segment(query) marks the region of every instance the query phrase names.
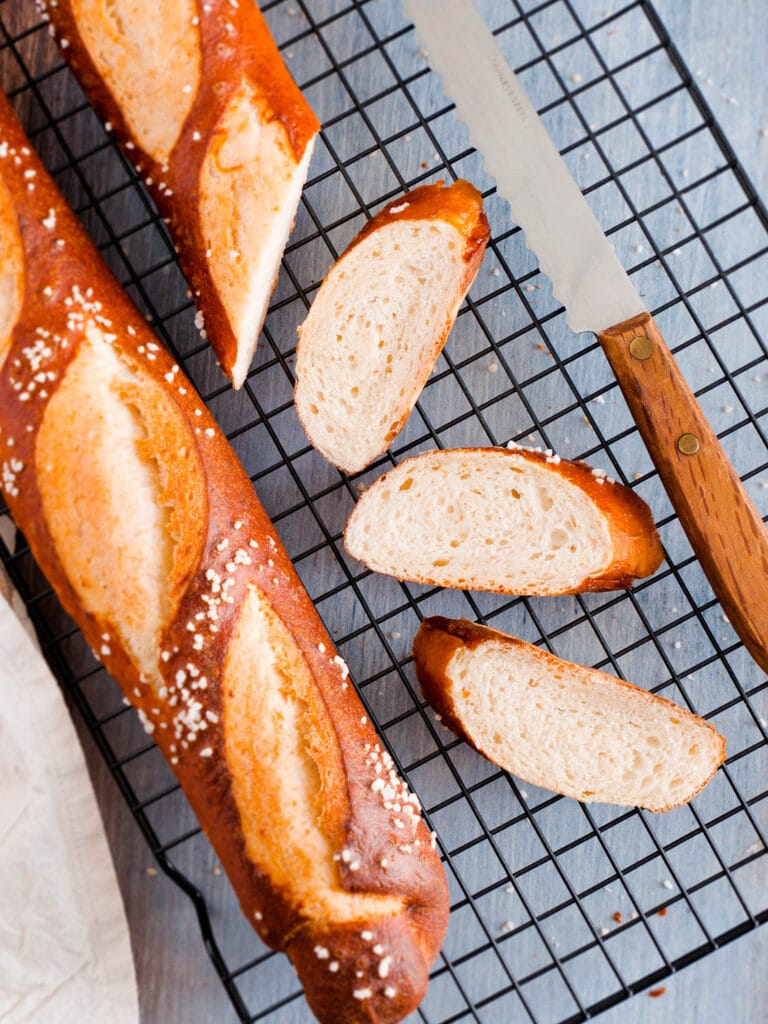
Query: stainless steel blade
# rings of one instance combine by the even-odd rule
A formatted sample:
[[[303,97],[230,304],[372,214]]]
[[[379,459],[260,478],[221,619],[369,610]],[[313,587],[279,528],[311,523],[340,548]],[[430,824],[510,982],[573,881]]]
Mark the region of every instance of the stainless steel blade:
[[[441,76],[445,94],[455,103],[458,116],[469,128],[471,141],[483,157],[487,171],[495,178],[499,193],[509,202],[513,218],[525,233],[527,245],[537,256],[541,270],[550,278],[556,298],[566,307],[568,323],[574,331],[591,331],[597,333],[646,311],[643,303],[520,84],[472,0],[402,0],[406,16],[412,20],[432,66]]]

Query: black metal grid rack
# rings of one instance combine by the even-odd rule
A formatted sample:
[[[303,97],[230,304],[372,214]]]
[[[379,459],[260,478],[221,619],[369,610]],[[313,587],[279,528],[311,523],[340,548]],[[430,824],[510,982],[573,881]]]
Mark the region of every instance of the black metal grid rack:
[[[162,224],[127,165],[88,107],[30,3],[0,2],[0,78],[44,159],[119,278],[173,350],[233,443],[355,678],[366,706],[438,833],[452,892],[452,925],[418,1018],[426,1022],[582,1021],[768,919],[765,879],[768,826],[768,682],[741,647],[700,572],[594,338],[574,335],[445,98],[395,0],[272,0],[262,5],[286,60],[325,125],[255,363],[241,393],[227,387],[193,325],[193,310]],[[630,0],[606,15],[594,0],[482,0],[482,8],[664,333],[758,507],[768,511],[767,415],[768,217],[650,3]],[[407,454],[436,446],[504,444],[509,440],[543,445],[602,466],[642,495],[654,510],[668,557],[659,573],[627,593],[530,600],[403,585],[361,570],[343,551],[340,534],[359,487]],[[663,816],[561,799],[507,777],[446,732],[421,703],[410,660],[410,642],[420,616],[437,612],[480,620],[546,646],[558,655],[623,675],[712,719],[728,740],[729,762],[693,804]],[[290,398],[296,330],[328,265],[378,206],[419,182],[464,175],[483,189],[494,238],[449,342],[409,422],[389,453],[359,478],[344,478],[311,450],[298,427]],[[27,603],[53,666],[94,737],[159,863],[194,899],[207,947],[241,1021],[310,1021],[287,961],[265,949],[240,916],[227,885],[211,878],[212,853],[162,759],[57,603],[21,539],[3,557]]]

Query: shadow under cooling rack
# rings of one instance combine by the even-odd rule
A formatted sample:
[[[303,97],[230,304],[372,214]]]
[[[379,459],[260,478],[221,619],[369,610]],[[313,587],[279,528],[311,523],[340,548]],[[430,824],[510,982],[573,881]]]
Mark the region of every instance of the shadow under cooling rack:
[[[768,684],[724,618],[683,534],[595,340],[569,331],[560,308],[495,189],[394,0],[287,0],[262,6],[288,65],[324,124],[255,364],[242,392],[231,391],[194,326],[194,311],[162,223],[128,165],[89,108],[30,3],[0,2],[0,78],[39,151],[110,265],[200,391],[242,460],[355,680],[367,709],[437,832],[453,895],[450,928],[418,1018],[431,1024],[582,1021],[765,921],[768,807]],[[663,332],[757,506],[766,513],[767,451],[768,217],[649,2],[620,3],[609,15],[593,0],[483,0],[480,6]],[[629,593],[529,600],[400,584],[361,569],[342,549],[341,531],[360,489],[403,456],[434,447],[504,444],[511,439],[600,464],[651,504],[666,550],[664,567]],[[419,698],[409,648],[421,616],[434,613],[478,619],[537,643],[562,657],[620,674],[711,719],[728,741],[728,762],[692,804],[661,816],[613,807],[582,805],[521,784],[483,760],[444,729]],[[422,182],[465,176],[482,188],[493,234],[484,264],[417,407],[389,453],[363,474],[349,479],[327,465],[306,443],[291,405],[296,329],[332,261],[381,204]],[[310,1022],[288,960],[267,950],[248,927],[170,770],[54,598],[20,537],[3,557],[28,606],[59,678],[87,724],[159,863],[195,901],[204,940],[241,1021]]]

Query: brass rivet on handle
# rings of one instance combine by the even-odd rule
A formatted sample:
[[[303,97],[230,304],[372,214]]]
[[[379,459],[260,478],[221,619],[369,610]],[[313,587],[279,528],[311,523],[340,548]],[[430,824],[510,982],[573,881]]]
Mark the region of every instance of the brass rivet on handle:
[[[632,339],[629,345],[629,351],[633,358],[643,361],[648,359],[651,355],[653,350],[653,343],[651,339],[643,335],[638,335]]]
[[[683,433],[678,439],[677,444],[678,450],[685,455],[692,455],[698,452],[700,448],[700,444],[699,440],[694,434],[688,433]]]

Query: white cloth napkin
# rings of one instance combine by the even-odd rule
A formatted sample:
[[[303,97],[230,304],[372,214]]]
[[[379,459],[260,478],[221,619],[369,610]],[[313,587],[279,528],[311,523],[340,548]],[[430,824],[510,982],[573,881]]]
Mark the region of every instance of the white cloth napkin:
[[[13,1024],[138,1024],[139,1016],[135,974],[126,919],[103,827],[80,745],[61,694],[45,662],[6,600],[0,595],[0,1022]],[[13,592],[14,607],[22,604]]]

